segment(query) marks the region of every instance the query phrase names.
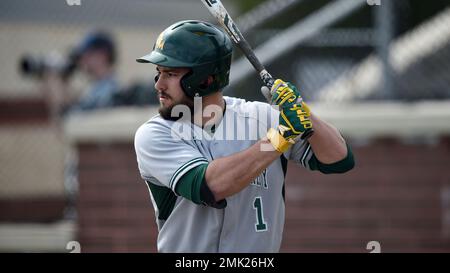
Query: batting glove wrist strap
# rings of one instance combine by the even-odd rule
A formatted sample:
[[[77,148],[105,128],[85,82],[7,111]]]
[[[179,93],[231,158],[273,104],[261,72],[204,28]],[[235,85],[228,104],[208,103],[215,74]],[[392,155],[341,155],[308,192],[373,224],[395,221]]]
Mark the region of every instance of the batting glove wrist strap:
[[[289,147],[293,144],[291,141],[285,139],[279,132],[279,131],[271,127],[267,133],[267,137],[268,139],[271,143],[275,150],[281,153],[284,153],[287,149],[288,151]]]

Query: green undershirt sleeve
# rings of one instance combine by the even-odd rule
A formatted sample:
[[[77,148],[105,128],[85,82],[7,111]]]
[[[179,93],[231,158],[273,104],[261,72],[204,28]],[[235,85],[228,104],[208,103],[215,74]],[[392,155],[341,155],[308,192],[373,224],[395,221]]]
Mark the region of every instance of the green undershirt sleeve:
[[[206,205],[220,209],[226,207],[226,199],[216,202],[214,197],[212,193],[208,187],[205,180],[205,175],[208,164],[202,164],[190,170],[185,174],[181,177],[176,186],[175,190],[177,194],[182,196],[190,200],[196,204],[201,204]]]
[[[355,164],[354,157],[351,149],[349,145],[347,143],[347,156],[343,159],[337,162],[330,164],[325,164],[319,161],[314,154],[312,156],[308,163],[310,167],[311,170],[317,170],[325,174],[340,173],[344,173],[354,168]]]

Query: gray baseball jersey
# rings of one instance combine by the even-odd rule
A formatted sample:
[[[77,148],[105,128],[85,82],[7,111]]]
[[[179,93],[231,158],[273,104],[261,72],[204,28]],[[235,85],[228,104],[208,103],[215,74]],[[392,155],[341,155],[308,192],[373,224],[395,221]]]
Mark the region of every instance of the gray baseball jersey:
[[[159,231],[157,245],[159,252],[279,252],[285,220],[284,185],[287,159],[294,160],[309,169],[307,162],[313,155],[308,143],[299,142],[265,169],[257,178],[239,193],[226,198],[227,206],[222,209],[197,204],[175,193],[176,186],[181,177],[193,168],[221,157],[225,157],[249,148],[265,135],[269,128],[278,126],[278,111],[268,104],[259,102],[247,102],[243,99],[224,97],[226,104],[226,111],[214,134],[206,134],[203,129],[188,122],[177,122],[166,120],[157,115],[141,126],[136,133],[135,146],[140,174],[150,187],[150,195],[155,211]],[[161,205],[171,203],[171,206]],[[166,202],[171,198],[173,202]]]

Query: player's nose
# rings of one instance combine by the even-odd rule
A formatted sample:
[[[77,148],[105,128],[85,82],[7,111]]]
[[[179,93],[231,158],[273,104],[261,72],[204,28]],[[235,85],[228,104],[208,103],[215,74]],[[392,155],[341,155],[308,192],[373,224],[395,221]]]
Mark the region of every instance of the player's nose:
[[[163,91],[167,90],[167,86],[164,80],[160,77],[155,77],[155,86],[154,84],[155,89],[159,91]]]

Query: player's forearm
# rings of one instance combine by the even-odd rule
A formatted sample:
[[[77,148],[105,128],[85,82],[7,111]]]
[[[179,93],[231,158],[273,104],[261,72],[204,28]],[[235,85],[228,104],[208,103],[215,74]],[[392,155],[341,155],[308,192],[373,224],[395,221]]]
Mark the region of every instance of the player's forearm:
[[[347,154],[347,149],[345,141],[339,132],[335,127],[314,115],[313,113],[311,116],[315,132],[308,140],[312,148],[317,159],[321,162],[325,164],[329,164],[337,162],[345,158]]]
[[[235,194],[239,192],[250,184],[266,168],[275,160],[280,157],[281,153],[274,151],[267,151],[267,147],[272,147],[269,141],[265,139],[260,141],[243,151],[226,157],[215,159],[209,164],[205,174],[205,179],[211,191],[214,195],[217,201],[218,201]]]

